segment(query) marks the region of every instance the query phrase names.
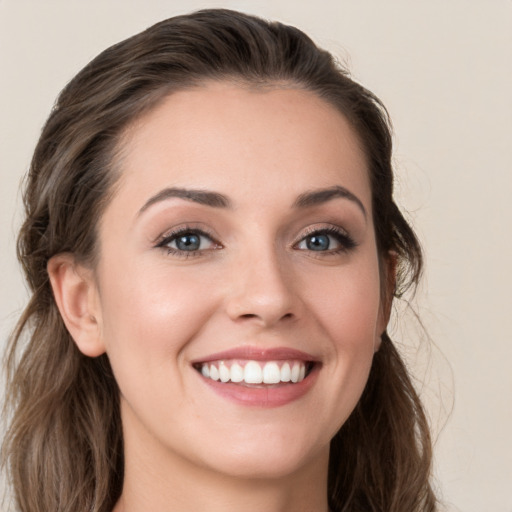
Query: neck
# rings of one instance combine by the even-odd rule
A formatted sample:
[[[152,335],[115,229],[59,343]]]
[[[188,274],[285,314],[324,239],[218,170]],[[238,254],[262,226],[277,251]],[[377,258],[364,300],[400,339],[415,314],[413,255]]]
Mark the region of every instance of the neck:
[[[206,467],[197,465],[174,454],[163,451],[161,446],[154,446],[155,450],[146,442],[141,443],[129,435],[125,435],[125,471],[122,495],[113,512],[144,512],[148,510],[157,510],[161,512],[188,512],[192,510],[207,510],[211,512],[260,512],[264,510],[268,512],[311,512],[328,512],[327,488],[328,448],[323,456],[290,474],[268,477],[253,477],[224,474]]]
[[[313,511],[328,512],[326,489],[321,491],[309,482],[291,482],[276,481],[270,482],[235,479],[197,479],[186,481],[180,476],[179,481],[174,478],[162,485],[145,485],[149,482],[127,480],[122,495],[113,512],[142,512],[148,510],[157,510],[161,512],[188,512],[192,510],[207,510],[211,512],[260,512],[264,510],[268,512],[309,512]]]

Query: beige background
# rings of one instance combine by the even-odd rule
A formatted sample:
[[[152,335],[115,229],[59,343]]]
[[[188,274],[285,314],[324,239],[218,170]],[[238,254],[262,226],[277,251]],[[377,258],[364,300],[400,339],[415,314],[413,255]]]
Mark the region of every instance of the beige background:
[[[416,306],[434,344],[417,346],[418,329],[412,321],[402,328],[403,307],[395,315],[395,333],[418,377],[436,435],[441,431],[436,446],[436,480],[449,512],[512,512],[512,341],[511,332],[512,300],[512,150],[512,1],[508,0],[385,0],[334,0],[156,1],[0,0],[0,235],[3,245],[0,254],[0,345],[4,346],[6,337],[27,297],[14,255],[14,240],[20,217],[19,182],[28,165],[37,136],[59,90],[80,68],[107,46],[163,18],[203,7],[223,6],[247,11],[297,25],[349,65],[355,78],[379,95],[388,107],[394,123],[399,197],[420,235],[427,252],[427,272]]]

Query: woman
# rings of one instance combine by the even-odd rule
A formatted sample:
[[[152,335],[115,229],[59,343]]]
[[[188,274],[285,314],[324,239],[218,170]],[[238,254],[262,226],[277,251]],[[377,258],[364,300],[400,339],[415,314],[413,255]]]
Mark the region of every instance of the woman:
[[[409,376],[386,331],[392,299],[419,280],[423,260],[416,237],[392,200],[391,133],[383,105],[297,29],[227,10],[208,10],[167,20],[104,51],[65,87],[44,129],[33,158],[25,191],[26,219],[19,238],[19,256],[34,294],[10,342],[8,398],[13,417],[4,445],[4,462],[9,469],[19,511],[255,510],[280,511],[434,511],[436,506],[430,484],[431,448],[427,422]],[[30,331],[29,341],[18,362],[20,336]]]

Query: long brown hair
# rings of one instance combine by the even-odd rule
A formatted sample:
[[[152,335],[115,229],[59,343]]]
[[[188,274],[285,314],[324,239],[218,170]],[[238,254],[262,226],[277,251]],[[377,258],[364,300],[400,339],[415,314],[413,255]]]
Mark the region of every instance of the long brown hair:
[[[106,355],[92,359],[81,354],[65,328],[53,297],[46,267],[50,257],[69,250],[81,261],[94,265],[97,252],[96,226],[114,190],[118,173],[114,161],[125,127],[171,92],[213,80],[229,80],[257,86],[284,84],[312,91],[344,114],[360,137],[369,163],[375,228],[380,259],[384,263],[394,258],[397,270],[396,295],[417,284],[422,268],[422,254],[417,238],[393,201],[392,142],[387,111],[373,94],[351,79],[330,54],[319,48],[307,36],[296,28],[227,10],[206,10],[162,21],[147,30],[108,49],[86,66],[63,90],[43,130],[27,176],[24,197],[26,217],[18,239],[18,254],[33,294],[11,338],[6,363],[8,380],[6,409],[11,421],[2,449],[3,466],[8,470],[17,508],[24,512],[110,512],[119,498],[123,482],[123,450],[118,389]],[[436,501],[429,482],[431,469],[431,444],[426,417],[407,371],[388,335],[384,332],[381,347],[374,359],[368,383],[353,414],[331,442],[328,491],[330,507],[337,512],[430,512],[436,510]]]

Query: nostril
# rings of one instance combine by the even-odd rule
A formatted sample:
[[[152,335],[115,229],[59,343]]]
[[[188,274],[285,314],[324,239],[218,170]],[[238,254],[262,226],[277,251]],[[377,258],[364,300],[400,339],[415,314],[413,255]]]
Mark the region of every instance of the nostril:
[[[238,317],[241,319],[248,319],[246,320],[260,318],[260,315],[251,313],[246,313],[248,314],[243,314]],[[292,313],[289,313],[285,314],[277,320],[290,320],[294,318],[294,314]]]

